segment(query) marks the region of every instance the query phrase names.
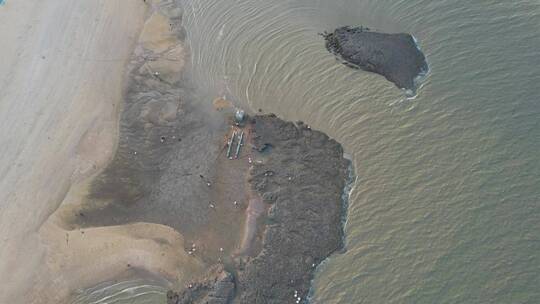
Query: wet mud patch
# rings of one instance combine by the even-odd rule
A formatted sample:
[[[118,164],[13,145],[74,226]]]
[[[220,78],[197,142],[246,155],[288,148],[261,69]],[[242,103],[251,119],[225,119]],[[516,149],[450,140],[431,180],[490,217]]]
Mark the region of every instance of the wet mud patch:
[[[344,159],[341,145],[323,133],[312,129],[303,123],[286,122],[272,115],[255,116],[253,141],[256,149],[270,145],[274,148],[264,156],[264,163],[255,162],[251,172],[251,188],[260,195],[269,207],[261,252],[255,258],[247,260],[238,273],[239,288],[238,303],[283,303],[290,302],[294,293],[294,302],[306,302],[314,269],[318,264],[343,246],[342,216],[344,211],[342,197],[347,175],[348,161]]]
[[[224,163],[223,148],[229,128],[225,115],[214,110],[209,102],[201,99],[184,68],[186,56],[175,57],[183,48],[183,38],[185,34],[181,25],[181,11],[173,1],[160,1],[158,7],[148,19],[130,64],[125,93],[125,101],[120,121],[119,139],[116,154],[108,166],[92,181],[86,202],[66,219],[70,229],[121,225],[138,222],[161,224],[171,227],[182,234],[185,240],[186,251],[206,261],[215,262],[235,250],[240,237],[245,199],[244,190],[247,168],[242,169],[239,162]]]

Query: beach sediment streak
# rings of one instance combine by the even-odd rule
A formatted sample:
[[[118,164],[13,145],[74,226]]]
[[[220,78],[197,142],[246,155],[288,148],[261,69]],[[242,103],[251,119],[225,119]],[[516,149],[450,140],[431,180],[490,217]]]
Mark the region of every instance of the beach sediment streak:
[[[109,281],[159,277],[164,289],[204,273],[208,267],[199,259],[189,256],[184,247],[189,246],[183,231],[175,223],[179,222],[178,217],[169,209],[175,202],[170,199],[152,197],[151,193],[172,197],[170,192],[160,191],[160,177],[167,174],[172,150],[190,145],[195,149],[205,149],[213,145],[212,140],[204,140],[198,145],[190,140],[202,138],[194,134],[200,132],[205,136],[208,130],[199,128],[201,119],[186,106],[188,91],[181,81],[185,64],[184,35],[181,23],[181,11],[175,1],[140,1],[140,25],[130,49],[130,57],[125,59],[122,110],[120,116],[118,140],[110,160],[92,176],[73,186],[60,206],[45,222],[39,230],[41,240],[47,247],[44,264],[44,279],[38,278],[32,292],[42,297],[30,303],[62,303],[71,299],[81,291]],[[177,173],[185,179],[163,178],[183,182],[189,177],[185,172]],[[199,180],[191,179],[192,185],[198,184]],[[183,171],[183,167],[176,166],[175,169]],[[102,148],[97,144],[93,144],[96,149]],[[53,282],[47,277],[55,277]],[[189,137],[182,142],[184,136]]]

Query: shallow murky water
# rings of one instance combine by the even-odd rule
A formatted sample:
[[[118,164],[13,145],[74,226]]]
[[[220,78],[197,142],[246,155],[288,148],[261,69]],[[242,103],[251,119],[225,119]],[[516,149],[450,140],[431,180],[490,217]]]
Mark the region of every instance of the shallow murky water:
[[[111,304],[130,303],[145,304],[166,303],[166,298],[165,294],[167,289],[163,287],[157,282],[146,280],[127,280],[129,281],[111,282],[105,282],[92,288],[80,292],[71,303],[74,304]]]

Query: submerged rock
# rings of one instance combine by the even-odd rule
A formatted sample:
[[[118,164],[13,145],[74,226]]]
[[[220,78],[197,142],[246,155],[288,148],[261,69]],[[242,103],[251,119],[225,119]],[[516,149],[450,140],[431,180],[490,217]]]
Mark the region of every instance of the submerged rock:
[[[406,90],[410,93],[414,93],[416,89],[415,78],[424,74],[428,71],[428,66],[424,54],[419,50],[413,37],[409,34],[402,33],[392,34],[375,32],[363,27],[346,27],[337,28],[333,33],[327,33],[323,34],[326,40],[326,46],[329,51],[342,58],[348,66],[383,75],[387,79],[392,82],[398,87]]]

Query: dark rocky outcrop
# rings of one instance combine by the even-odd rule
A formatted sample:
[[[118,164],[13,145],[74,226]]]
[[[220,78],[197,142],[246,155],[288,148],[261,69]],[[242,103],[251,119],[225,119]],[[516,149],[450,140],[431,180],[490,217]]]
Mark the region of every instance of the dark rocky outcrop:
[[[269,145],[273,147],[270,153],[265,154],[263,163],[256,163],[252,169],[250,182],[254,191],[258,192],[269,206],[261,253],[238,267],[238,303],[305,303],[316,266],[334,252],[342,247],[343,232],[342,221],[344,206],[342,196],[347,179],[349,162],[343,158],[343,151],[341,145],[321,132],[316,131],[301,123],[296,124],[284,121],[272,115],[254,117],[254,141],[255,149]]]
[[[212,268],[209,272],[207,276],[200,281],[190,284],[186,289],[179,293],[171,291],[167,292],[167,304],[226,304],[231,301],[234,293],[235,286],[233,276],[219,265]]]
[[[339,56],[349,66],[382,75],[398,87],[414,93],[416,89],[415,78],[427,72],[428,66],[424,55],[418,48],[414,39],[411,35],[402,33],[393,34],[374,32],[362,27],[342,27],[337,29],[332,33],[327,33],[323,34],[326,40],[326,46],[329,51]]]
[[[234,284],[230,273],[218,272],[202,283],[196,283],[181,293],[169,293],[169,304],[192,303],[236,303],[249,304],[306,303],[316,267],[331,254],[341,249],[343,245],[343,220],[346,210],[343,194],[349,174],[350,162],[344,158],[341,145],[321,132],[313,130],[303,123],[286,122],[271,114],[257,116],[249,118],[248,126],[252,131],[251,150],[254,161],[249,173],[249,182],[254,193],[261,197],[268,210],[260,219],[262,226],[262,244],[260,250],[253,255],[242,255],[234,259],[228,266],[234,274]],[[221,289],[226,286],[225,290],[234,289],[234,297],[228,302],[223,302],[226,297],[208,297]]]

